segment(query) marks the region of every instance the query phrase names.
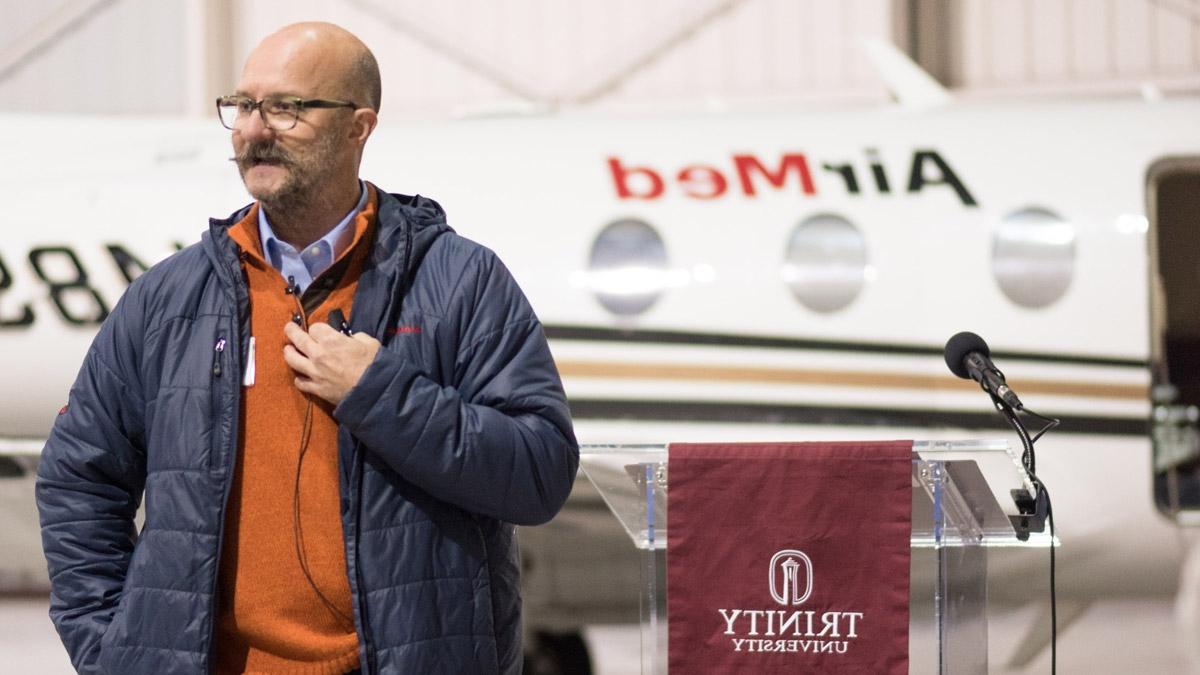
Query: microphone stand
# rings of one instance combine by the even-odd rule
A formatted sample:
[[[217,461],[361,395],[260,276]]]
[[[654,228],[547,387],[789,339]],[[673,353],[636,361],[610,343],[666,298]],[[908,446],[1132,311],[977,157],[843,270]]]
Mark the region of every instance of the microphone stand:
[[[1019,540],[1027,541],[1031,532],[1043,532],[1049,519],[1051,541],[1050,546],[1051,657],[1051,672],[1056,674],[1057,656],[1056,643],[1057,631],[1056,572],[1054,539],[1055,529],[1051,501],[1047,490],[1036,473],[1036,459],[1033,445],[1045,433],[1059,424],[1058,419],[1044,417],[1025,407],[1023,412],[1046,422],[1046,426],[1032,438],[1014,408],[994,393],[988,391],[994,405],[1020,438],[1023,448],[1022,463],[1030,477],[1035,491],[1033,496],[1024,488],[1010,490],[1020,515],[1009,517]]]

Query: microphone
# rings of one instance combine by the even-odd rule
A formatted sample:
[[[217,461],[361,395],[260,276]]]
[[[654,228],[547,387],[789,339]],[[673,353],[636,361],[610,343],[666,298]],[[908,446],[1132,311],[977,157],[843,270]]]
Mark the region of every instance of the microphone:
[[[329,325],[345,335],[350,336],[353,334],[344,315],[343,311],[339,308],[333,308],[328,315],[328,321]]]
[[[992,363],[988,346],[984,340],[976,334],[964,331],[956,334],[949,339],[944,349],[944,358],[950,370],[957,376],[964,379],[971,379],[979,383],[983,390],[997,397],[1014,410],[1023,410],[1023,406],[1016,394],[1007,384],[1003,373]]]
[[[1025,448],[1022,463],[1034,481],[1036,493],[1032,495],[1025,488],[1010,490],[1020,515],[1009,516],[1018,540],[1027,541],[1031,532],[1043,532],[1049,510],[1049,496],[1036,476],[1033,443],[1037,437],[1031,439],[1014,411],[1023,411],[1024,407],[1014,392],[1007,384],[1004,376],[990,360],[990,351],[985,341],[979,336],[971,332],[961,332],[949,338],[944,351],[945,360],[951,371],[959,377],[974,380],[997,401],[997,408],[1017,431]],[[1025,411],[1037,417],[1042,417],[1031,411]]]

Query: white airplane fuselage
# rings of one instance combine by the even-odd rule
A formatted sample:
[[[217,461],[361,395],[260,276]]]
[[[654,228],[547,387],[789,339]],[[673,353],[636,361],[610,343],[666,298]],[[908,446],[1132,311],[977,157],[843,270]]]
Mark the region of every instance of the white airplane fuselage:
[[[1059,597],[1089,602],[1108,597],[1171,597],[1188,550],[1187,534],[1154,506],[1150,436],[1151,324],[1147,176],[1160,160],[1200,156],[1200,101],[1157,103],[954,105],[917,113],[899,108],[618,119],[583,116],[382,124],[368,144],[361,176],[386,190],[437,198],[456,231],[497,251],[526,291],[551,339],[583,443],[852,438],[1017,438],[1005,431],[979,387],[949,375],[940,353],[948,336],[965,329],[981,334],[1027,406],[1065,420],[1038,445],[1039,474],[1051,490],[1061,538]],[[40,447],[104,312],[110,310],[139,268],[197,240],[210,215],[223,217],[249,201],[231,162],[228,135],[215,120],[121,120],[8,116],[0,127],[7,160],[0,170],[5,209],[0,265],[0,435],[9,453]],[[658,233],[664,263],[647,269],[644,256],[627,265],[589,265],[598,234],[617,221],[636,221]],[[816,215],[848,222],[858,234],[845,257],[836,236],[828,239],[829,267],[788,256],[796,227]],[[1052,215],[1060,224],[1034,232],[1006,258],[1003,222],[1022,212]],[[1044,557],[994,565],[1000,575],[1044,574]],[[994,586],[994,597],[1039,603],[1043,596]],[[643,311],[612,312],[627,299]],[[1029,264],[1033,282],[1022,286],[1022,264]],[[1029,240],[1047,244],[1021,258]]]

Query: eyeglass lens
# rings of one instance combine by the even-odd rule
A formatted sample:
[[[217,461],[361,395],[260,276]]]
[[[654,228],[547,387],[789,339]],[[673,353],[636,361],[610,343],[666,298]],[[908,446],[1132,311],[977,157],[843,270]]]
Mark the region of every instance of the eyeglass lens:
[[[231,97],[222,99],[217,105],[223,126],[232,130],[243,124],[257,107],[264,125],[276,131],[286,131],[294,127],[298,119],[299,106],[290,101],[270,98],[257,102],[245,97]]]

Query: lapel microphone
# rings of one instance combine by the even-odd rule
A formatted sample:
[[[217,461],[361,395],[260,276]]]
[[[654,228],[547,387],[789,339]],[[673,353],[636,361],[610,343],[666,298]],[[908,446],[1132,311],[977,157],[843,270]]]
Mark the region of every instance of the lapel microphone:
[[[350,337],[353,333],[349,326],[343,311],[339,308],[333,308],[330,312],[327,320],[329,325],[343,334]]]

